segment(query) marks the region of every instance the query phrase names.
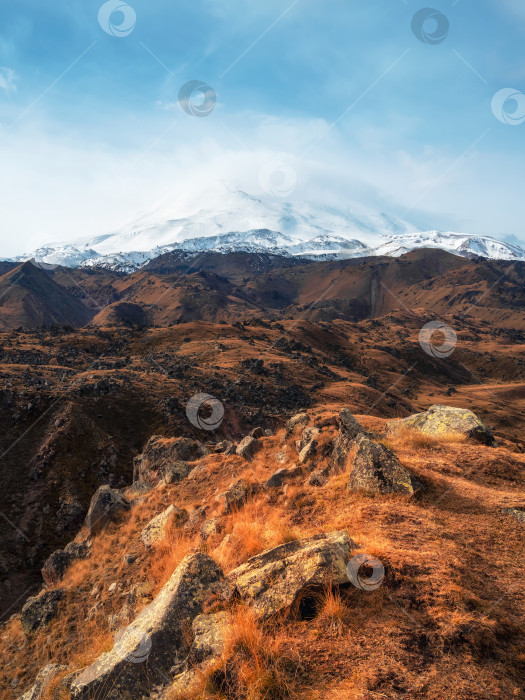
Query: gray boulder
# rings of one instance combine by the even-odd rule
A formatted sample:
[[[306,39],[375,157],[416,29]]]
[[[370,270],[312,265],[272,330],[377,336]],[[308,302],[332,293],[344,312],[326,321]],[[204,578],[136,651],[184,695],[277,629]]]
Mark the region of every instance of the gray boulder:
[[[348,582],[346,568],[354,544],[346,531],[338,531],[284,544],[255,556],[229,574],[227,579],[236,589],[242,599],[252,606],[258,616],[266,618],[282,610],[290,608],[306,590],[317,588],[329,583],[339,585]]]
[[[254,485],[242,479],[238,479],[237,481],[232,483],[226,491],[217,496],[218,501],[222,502],[223,506],[224,514],[228,514],[234,510],[239,510],[246,502],[250,496],[254,493],[255,489]]]
[[[96,492],[92,498],[85,521],[85,525],[91,534],[95,534],[99,532],[110,522],[114,520],[125,511],[129,510],[130,506],[130,502],[117,491],[113,489],[108,485],[102,485]]]
[[[199,441],[184,437],[174,438],[168,438],[160,436],[152,436],[146,445],[142,454],[134,459],[134,480],[142,480],[155,485],[170,473],[174,475],[175,480],[180,473],[180,478],[185,478],[184,469],[179,463],[194,462],[210,453],[209,449]],[[191,471],[191,466],[187,471]]]
[[[503,509],[503,513],[510,516],[514,518],[520,522],[525,522],[525,508],[519,508],[515,507],[511,508]]]
[[[38,631],[47,625],[56,615],[61,600],[62,600],[64,593],[62,589],[44,590],[39,595],[28,598],[22,609],[20,619],[23,631],[27,635]]]
[[[144,528],[141,533],[141,540],[145,546],[149,548],[154,544],[163,540],[167,535],[172,524],[177,518],[182,518],[183,512],[177,507],[171,504],[168,508],[153,518]]]
[[[298,459],[299,464],[304,464],[307,462],[312,460],[315,456],[317,452],[317,440],[313,440],[306,444],[301,450],[299,454]]]
[[[67,667],[56,664],[48,664],[39,671],[35,680],[34,686],[17,700],[41,700],[45,697],[47,688],[53,679],[60,673],[68,669]]]
[[[256,453],[262,446],[258,439],[251,436],[246,436],[239,444],[236,449],[236,454],[248,460],[252,459]]]
[[[302,412],[295,415],[289,419],[286,425],[286,435],[289,436],[299,427],[304,427],[311,421],[307,413]]]
[[[78,543],[73,541],[69,543],[63,550],[57,550],[51,554],[45,562],[41,570],[42,576],[45,582],[49,586],[54,586],[62,580],[67,570],[75,560],[86,559],[90,553],[90,548],[87,542]]]
[[[398,420],[390,421],[386,425],[388,433],[395,433],[399,428],[406,427],[420,432],[424,434],[438,437],[449,433],[459,433],[470,439],[485,445],[492,446],[496,445],[493,434],[471,410],[440,405],[432,405],[427,411]]]
[[[195,619],[192,626],[194,638],[183,673],[176,677],[169,691],[175,694],[180,693],[191,693],[193,684],[197,684],[204,671],[221,657],[225,648],[225,631],[229,621],[229,615],[223,611],[214,614],[200,615]]]
[[[343,409],[339,414],[338,419],[338,423],[341,435],[351,440],[355,439],[361,434],[367,434],[367,432],[348,409]]]
[[[361,490],[378,493],[401,493],[412,495],[420,488],[420,484],[400,463],[397,458],[390,450],[380,443],[376,443],[364,435],[360,435],[356,441],[357,450],[349,477],[348,488],[352,490]]]
[[[103,696],[104,689],[112,688],[117,697],[124,700],[140,697],[149,697],[154,686],[166,684],[166,678],[182,670],[191,647],[191,642],[187,633],[194,619],[201,613],[208,596],[213,595],[214,585],[221,584],[222,572],[211,558],[201,552],[186,556],[153,602],[143,609],[131,624],[118,634],[113,649],[105,653],[74,680],[71,687],[72,698]]]
[[[309,444],[315,441],[320,432],[317,427],[307,427],[302,431],[301,438],[297,443],[297,448],[298,454]]]
[[[368,435],[367,431],[363,428],[348,409],[343,409],[338,416],[339,434],[334,441],[331,459],[331,467],[338,472],[346,467],[350,452],[354,444],[355,439],[360,435]]]
[[[302,473],[302,469],[298,468],[291,469],[281,468],[274,472],[264,484],[264,488],[269,489],[278,488],[282,486],[284,482],[292,479],[299,474]]]

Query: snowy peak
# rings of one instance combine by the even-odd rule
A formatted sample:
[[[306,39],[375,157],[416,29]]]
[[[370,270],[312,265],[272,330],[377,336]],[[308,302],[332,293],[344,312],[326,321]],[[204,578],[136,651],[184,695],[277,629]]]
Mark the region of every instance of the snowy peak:
[[[288,202],[270,195],[255,196],[224,184],[210,190],[177,197],[159,204],[150,211],[142,213],[130,223],[113,233],[100,235],[76,243],[49,245],[17,260],[32,258],[50,264],[72,267],[102,267],[127,273],[138,269],[160,255],[177,250],[191,254],[213,251],[223,253],[240,251],[304,257],[312,259],[343,259],[375,255],[397,256],[419,248],[439,248],[464,257],[481,256],[496,259],[525,260],[525,250],[518,245],[475,234],[445,233],[433,230],[422,232],[392,213],[377,210],[359,203],[351,203],[343,210],[311,202]]]

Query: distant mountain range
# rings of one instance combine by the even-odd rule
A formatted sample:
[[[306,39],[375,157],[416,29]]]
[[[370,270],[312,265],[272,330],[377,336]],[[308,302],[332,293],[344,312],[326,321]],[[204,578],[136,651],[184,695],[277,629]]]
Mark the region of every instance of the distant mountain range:
[[[525,249],[515,243],[475,234],[418,230],[414,225],[394,215],[353,203],[345,211],[311,203],[293,204],[271,196],[256,197],[231,187],[221,186],[212,191],[200,192],[188,197],[177,197],[175,201],[162,204],[115,232],[77,242],[46,245],[12,261],[17,262],[33,259],[49,265],[58,265],[74,268],[89,268],[98,267],[119,272],[132,273],[163,254],[175,251],[197,255],[210,252],[227,253],[236,252],[263,253],[314,260],[333,260],[377,256],[399,256],[419,248],[437,248],[465,257],[479,256],[499,260],[525,261]]]

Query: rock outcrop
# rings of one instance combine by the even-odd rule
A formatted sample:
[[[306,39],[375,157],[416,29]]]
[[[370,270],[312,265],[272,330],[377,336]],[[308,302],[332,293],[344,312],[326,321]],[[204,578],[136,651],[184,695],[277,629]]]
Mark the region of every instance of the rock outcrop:
[[[348,488],[352,490],[361,490],[378,493],[400,493],[412,495],[420,488],[419,484],[401,464],[395,455],[383,445],[375,442],[365,435],[360,435],[355,442],[357,450],[348,480]]]
[[[525,508],[519,508],[515,507],[511,508],[503,509],[503,513],[512,517],[516,519],[517,521],[525,523]]]
[[[304,412],[295,415],[289,419],[286,425],[286,436],[288,437],[299,427],[304,427],[310,422],[310,418],[308,414]]]
[[[92,498],[86,517],[85,524],[90,533],[95,534],[101,531],[110,522],[129,509],[130,505],[129,501],[125,498],[117,491],[113,489],[108,485],[102,485],[96,492]]]
[[[334,441],[331,459],[331,467],[336,471],[343,470],[346,466],[354,442],[359,435],[368,435],[367,431],[363,428],[348,409],[343,409],[338,416],[339,434]]]
[[[329,583],[339,585],[348,581],[346,567],[354,544],[346,531],[337,531],[287,543],[257,555],[231,572],[227,578],[235,587],[241,598],[254,608],[258,616],[266,618],[280,611],[290,608],[305,591]]]
[[[62,580],[68,568],[75,560],[84,559],[88,557],[90,553],[90,548],[87,542],[80,543],[73,541],[68,544],[63,550],[57,550],[51,554],[45,562],[41,571],[43,579],[48,586],[54,586]]]
[[[48,664],[40,670],[35,680],[34,686],[17,700],[43,700],[46,696],[46,692],[52,680],[60,673],[67,670],[67,667],[56,664]]]
[[[224,514],[228,514],[234,510],[239,510],[246,502],[250,496],[254,493],[256,488],[255,485],[248,482],[243,479],[238,479],[237,481],[232,483],[226,491],[217,496],[217,500],[222,503]]]
[[[416,430],[427,435],[438,436],[450,433],[457,433],[482,444],[490,446],[495,446],[494,437],[491,432],[479,418],[471,410],[440,405],[432,405],[427,411],[387,423],[387,431],[391,433],[404,427]]]
[[[226,612],[222,611],[217,613],[205,615],[199,615],[194,621],[192,626],[194,638],[185,667],[184,672],[176,678],[170,692],[174,694],[191,691],[193,683],[198,682],[200,674],[222,656],[225,648],[225,630],[228,624],[229,616]]]
[[[22,629],[26,635],[36,632],[43,628],[54,618],[57,613],[60,601],[62,600],[64,593],[62,589],[44,590],[37,596],[28,598],[22,609],[20,618]]]
[[[167,509],[152,519],[144,528],[141,533],[141,540],[146,547],[150,547],[154,544],[161,541],[166,537],[173,522],[177,519],[183,517],[183,511],[171,504]]]
[[[236,454],[250,461],[261,447],[261,444],[257,438],[250,436],[246,436],[239,444],[236,449]]]
[[[142,454],[134,459],[134,480],[141,480],[155,485],[165,478],[172,483],[184,478],[195,465],[183,467],[183,463],[194,462],[210,453],[209,449],[199,441],[184,437],[174,438],[168,438],[160,436],[152,436],[146,445]]]
[[[113,649],[103,655],[93,664],[82,672],[72,683],[71,692],[73,698],[97,697],[103,688],[111,688],[121,700],[148,696],[156,684],[165,684],[167,676],[180,672],[192,645],[187,633],[193,621],[201,612],[208,595],[212,593],[214,584],[220,584],[223,577],[221,571],[212,559],[202,552],[186,556],[153,602],[143,609],[136,619],[117,636]]]

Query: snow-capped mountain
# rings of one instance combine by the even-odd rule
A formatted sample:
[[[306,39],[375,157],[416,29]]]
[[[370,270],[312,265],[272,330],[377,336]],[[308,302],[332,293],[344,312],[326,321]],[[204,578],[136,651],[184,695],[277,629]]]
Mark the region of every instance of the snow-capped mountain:
[[[74,267],[89,267],[98,266],[130,273],[163,253],[178,250],[190,253],[243,251],[272,253],[316,259],[342,259],[374,255],[397,256],[421,247],[439,248],[467,257],[477,255],[496,259],[525,260],[525,250],[516,245],[485,236],[434,231],[420,232],[415,226],[391,213],[381,212],[360,204],[351,204],[343,210],[307,202],[291,203],[270,195],[255,196],[228,186],[220,186],[213,190],[182,196],[160,204],[150,211],[139,216],[129,224],[114,232],[74,243],[47,245],[18,260],[32,258],[50,264]]]

